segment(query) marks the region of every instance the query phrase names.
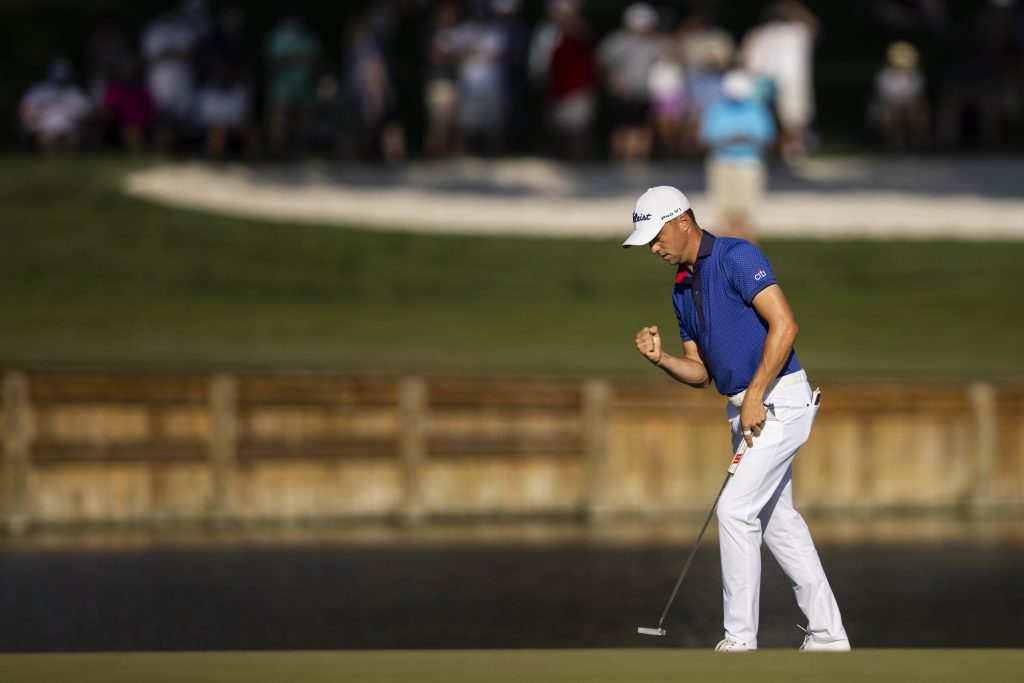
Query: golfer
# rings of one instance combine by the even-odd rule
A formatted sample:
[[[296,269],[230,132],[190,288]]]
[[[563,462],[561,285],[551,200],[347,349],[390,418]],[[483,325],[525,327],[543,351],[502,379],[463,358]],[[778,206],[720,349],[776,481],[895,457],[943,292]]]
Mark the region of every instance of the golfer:
[[[728,400],[727,410],[735,448],[744,438],[749,446],[734,476],[726,486],[717,509],[722,566],[725,634],[715,650],[726,652],[756,650],[757,644],[761,566],[760,544],[763,540],[792,582],[798,604],[808,620],[802,651],[848,651],[850,647],[837,605],[807,527],[792,503],[792,462],[798,449],[808,439],[821,395],[811,387],[792,347],[799,327],[764,254],[747,240],[715,236],[699,227],[687,197],[675,187],[661,186],[649,189],[637,201],[633,215],[634,232],[624,241],[623,247],[647,245],[651,253],[677,268],[672,297],[683,345],[681,358],[663,351],[663,341],[656,326],[645,326],[634,337],[638,352],[675,380],[701,389],[713,383]]]

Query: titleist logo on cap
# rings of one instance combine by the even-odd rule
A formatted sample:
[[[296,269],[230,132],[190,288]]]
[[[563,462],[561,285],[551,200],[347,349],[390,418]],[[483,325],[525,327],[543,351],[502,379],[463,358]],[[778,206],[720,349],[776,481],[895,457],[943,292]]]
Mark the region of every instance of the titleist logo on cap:
[[[651,213],[639,214],[634,211],[632,218],[633,222],[635,223],[649,220],[651,217]]]

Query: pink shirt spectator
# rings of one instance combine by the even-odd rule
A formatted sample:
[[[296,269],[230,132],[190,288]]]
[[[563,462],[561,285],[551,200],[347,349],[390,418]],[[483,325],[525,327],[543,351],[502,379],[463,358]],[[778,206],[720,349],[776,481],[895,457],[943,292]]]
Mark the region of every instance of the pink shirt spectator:
[[[153,101],[146,89],[139,83],[128,81],[115,81],[108,86],[103,97],[103,107],[117,127],[146,128],[152,123],[154,111]]]

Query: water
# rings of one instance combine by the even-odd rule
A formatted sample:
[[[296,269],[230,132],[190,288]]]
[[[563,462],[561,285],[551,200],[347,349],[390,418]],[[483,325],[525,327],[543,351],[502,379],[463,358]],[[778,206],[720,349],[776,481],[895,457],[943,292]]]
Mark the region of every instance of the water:
[[[688,551],[691,538],[619,541],[582,535],[543,542],[421,539],[414,543],[314,538],[285,543],[263,540],[227,543],[53,544],[0,543],[0,651],[203,650],[401,648],[712,647],[721,634],[721,590],[717,548],[712,537],[700,550],[667,621],[668,638],[638,637],[636,626],[654,626]],[[819,542],[819,549],[855,647],[1024,647],[1024,542],[1011,538],[973,538],[968,534],[949,539]],[[803,622],[784,574],[766,553],[762,594],[760,646],[796,647],[803,637],[795,624]]]

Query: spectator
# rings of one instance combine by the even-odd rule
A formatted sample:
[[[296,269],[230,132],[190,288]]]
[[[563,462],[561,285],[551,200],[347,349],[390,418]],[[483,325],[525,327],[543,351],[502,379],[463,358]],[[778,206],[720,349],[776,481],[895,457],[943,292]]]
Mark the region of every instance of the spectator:
[[[178,144],[192,131],[195,94],[194,58],[199,38],[195,25],[187,18],[184,9],[174,9],[163,13],[145,28],[142,37],[142,51],[147,67],[147,86],[156,108],[156,142],[159,149],[164,151]]]
[[[557,29],[546,80],[548,97],[548,121],[550,136],[558,153],[571,159],[582,159],[589,154],[591,129],[595,108],[593,48],[588,28],[579,12],[577,0],[559,0],[552,5],[551,13]]]
[[[651,146],[651,130],[648,122],[649,106],[648,83],[651,70],[659,55],[661,42],[655,31],[658,20],[657,12],[647,3],[636,3],[627,7],[623,16],[623,27],[606,37],[598,47],[598,62],[602,75],[612,121],[611,154],[615,160],[642,161],[649,157]]]
[[[405,155],[405,144],[404,133],[397,117],[397,98],[387,60],[383,47],[384,38],[376,33],[370,14],[357,18],[352,30],[347,59],[348,78],[357,111],[358,140],[363,144],[363,155],[369,157],[380,157],[390,162],[400,161]]]
[[[102,106],[107,125],[113,136],[123,148],[133,153],[141,152],[151,131],[154,117],[154,103],[141,77],[140,66],[136,56],[124,54],[116,67],[102,97]]]
[[[297,146],[305,146],[304,132],[310,115],[313,93],[313,80],[315,68],[319,61],[321,50],[320,41],[306,26],[297,12],[291,11],[276,25],[264,43],[264,53],[268,70],[267,96],[268,100],[268,131],[270,153],[278,158]]]
[[[238,4],[228,4],[220,10],[199,47],[199,73],[203,82],[211,80],[218,74],[241,82],[251,89],[252,85],[252,43],[246,27],[245,13]]]
[[[459,25],[454,41],[459,59],[459,126],[462,139],[468,150],[495,154],[500,153],[507,111],[504,76],[503,54],[506,49],[504,34],[494,22],[487,20],[485,11],[477,10],[475,16]]]
[[[918,65],[919,57],[916,49],[907,42],[895,42],[887,48],[887,63],[876,76],[874,97],[869,112],[869,120],[880,131],[884,146],[890,151],[921,150],[926,144],[929,133],[929,119],[925,93],[925,79]]]
[[[735,52],[735,40],[726,30],[714,24],[712,14],[703,10],[691,14],[680,28],[679,39],[682,55],[686,89],[682,125],[682,153],[687,154],[697,154],[700,150],[698,134],[704,112],[721,98],[721,82],[726,71],[731,67]]]
[[[860,0],[861,9],[873,20],[890,30],[911,31],[927,30],[935,35],[946,35],[951,27],[944,0]]]
[[[941,146],[951,148],[958,146],[962,136],[965,116],[969,111],[976,115],[982,146],[998,150],[1007,139],[1013,124],[1020,118],[1019,105],[1020,91],[1021,47],[1015,39],[1013,18],[1015,0],[987,0],[970,15],[963,31],[959,58],[941,93],[936,122],[938,141]]]
[[[678,43],[673,40],[665,40],[662,45],[661,52],[651,71],[648,82],[652,119],[659,152],[669,158],[678,157],[683,149],[682,125],[686,102],[686,95],[684,85],[684,72]]]
[[[198,95],[196,118],[203,135],[205,154],[212,159],[222,159],[229,143],[233,142],[242,146],[251,154],[253,147],[253,137],[250,106],[250,89],[227,64],[218,64],[209,82],[203,85]]]
[[[766,183],[766,174],[763,159],[764,150],[775,139],[775,127],[770,113],[762,101],[755,97],[754,82],[750,75],[737,69],[728,73],[723,80],[723,98],[704,113],[699,138],[710,151],[706,167],[707,185],[721,233],[750,240],[754,237],[753,217],[761,205]]]
[[[340,157],[354,157],[357,136],[354,118],[355,106],[348,85],[339,78],[335,64],[327,59],[321,61],[316,79],[314,99],[309,132],[309,142],[316,148],[326,150]]]
[[[429,156],[446,156],[452,154],[457,146],[456,114],[458,105],[456,28],[459,20],[459,4],[453,0],[443,0],[436,8],[432,25],[428,30],[426,42],[425,105],[427,119],[425,150]]]
[[[765,14],[766,22],[750,31],[745,37],[741,49],[741,63],[752,73],[769,81],[773,87],[775,108],[781,130],[780,141],[782,156],[787,159],[799,158],[806,152],[808,128],[814,114],[812,71],[812,54],[814,41],[819,29],[817,20],[804,6],[795,0],[783,0],[770,5]]]
[[[123,59],[132,52],[124,33],[120,30],[111,14],[104,14],[98,21],[87,42],[88,86],[89,96],[97,106],[101,105],[109,83],[118,76],[123,66]]]
[[[530,40],[530,32],[520,15],[520,0],[491,0],[490,7],[493,17],[494,28],[501,36],[502,49],[500,55],[502,86],[504,93],[505,111],[503,117],[504,123],[500,141],[502,152],[521,151],[525,146],[528,125],[527,70],[527,56]]]
[[[546,91],[552,55],[556,43],[561,33],[557,15],[561,12],[562,0],[545,0],[545,15],[533,29],[527,56],[527,73],[531,86],[538,92]],[[575,10],[579,11],[579,0],[574,0]]]
[[[92,111],[91,103],[83,91],[73,81],[73,67],[67,58],[58,58],[51,64],[47,78],[31,86],[20,101],[18,110],[20,125],[31,141],[47,153],[74,150],[79,146],[82,132]]]

